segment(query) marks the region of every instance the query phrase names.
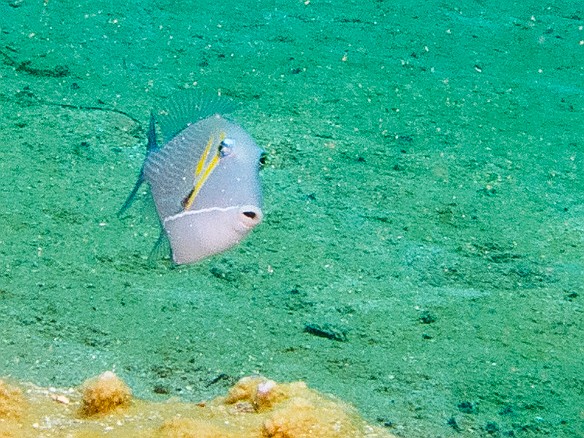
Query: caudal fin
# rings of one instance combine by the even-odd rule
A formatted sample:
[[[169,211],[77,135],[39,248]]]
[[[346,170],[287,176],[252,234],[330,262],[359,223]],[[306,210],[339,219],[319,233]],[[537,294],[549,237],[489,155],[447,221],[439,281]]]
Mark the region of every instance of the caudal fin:
[[[134,186],[131,192],[122,206],[117,213],[118,217],[123,215],[132,204],[135,199],[138,192],[141,186],[144,181],[143,168],[140,173],[139,177]]]

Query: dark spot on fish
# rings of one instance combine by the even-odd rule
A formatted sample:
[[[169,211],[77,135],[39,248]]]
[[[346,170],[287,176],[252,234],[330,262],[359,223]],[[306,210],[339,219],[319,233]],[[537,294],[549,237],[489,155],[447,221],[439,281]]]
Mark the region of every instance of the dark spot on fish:
[[[76,90],[80,89],[80,87],[78,83],[74,82],[71,85],[71,89]]]
[[[294,68],[290,70],[290,73],[296,75],[294,74],[298,74],[304,71],[303,70],[302,68]]]
[[[194,187],[183,199],[181,202],[181,206],[185,209],[187,204],[193,193],[194,189]]]
[[[249,218],[254,219],[256,218],[256,213],[252,211],[247,211],[242,213],[244,214],[243,215]]]

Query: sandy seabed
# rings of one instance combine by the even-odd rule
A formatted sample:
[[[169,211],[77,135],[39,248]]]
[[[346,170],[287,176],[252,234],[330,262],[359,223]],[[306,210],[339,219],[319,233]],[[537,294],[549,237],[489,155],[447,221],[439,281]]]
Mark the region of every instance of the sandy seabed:
[[[128,383],[137,398],[157,401],[175,397],[196,402],[226,394],[244,375],[265,375],[278,382],[296,381],[354,404],[367,421],[401,437],[497,436],[574,438],[584,436],[584,313],[582,304],[584,277],[583,87],[584,13],[579,2],[420,2],[245,1],[199,4],[195,2],[19,1],[0,2],[0,224],[0,375],[46,387],[74,387],[108,369]],[[230,96],[243,105],[233,116],[268,153],[263,175],[265,221],[234,250],[189,267],[172,268],[166,260],[152,265],[147,259],[160,230],[145,189],[123,219],[115,215],[134,183],[144,157],[149,111],[161,100],[186,87]]]

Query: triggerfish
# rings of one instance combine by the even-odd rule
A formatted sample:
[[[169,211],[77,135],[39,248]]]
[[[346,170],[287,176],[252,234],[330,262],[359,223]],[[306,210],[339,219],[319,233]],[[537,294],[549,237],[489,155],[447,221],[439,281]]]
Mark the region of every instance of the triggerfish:
[[[168,238],[172,260],[177,264],[189,264],[226,250],[237,244],[256,226],[262,221],[262,199],[259,171],[264,152],[244,129],[222,117],[235,108],[230,100],[217,96],[205,98],[198,92],[184,92],[170,99],[157,115],[151,112],[146,157],[134,188],[119,212],[120,215],[130,206],[143,182],[148,182],[161,224],[161,234],[155,248],[160,247]],[[163,143],[158,146],[156,128],[157,123],[160,127]]]

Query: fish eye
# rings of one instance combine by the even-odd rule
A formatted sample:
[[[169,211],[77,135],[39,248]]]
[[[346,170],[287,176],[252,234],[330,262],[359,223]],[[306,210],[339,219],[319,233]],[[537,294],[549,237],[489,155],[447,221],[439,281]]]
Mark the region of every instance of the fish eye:
[[[219,157],[222,158],[227,156],[230,155],[235,142],[232,139],[226,138],[220,142],[218,149]]]

